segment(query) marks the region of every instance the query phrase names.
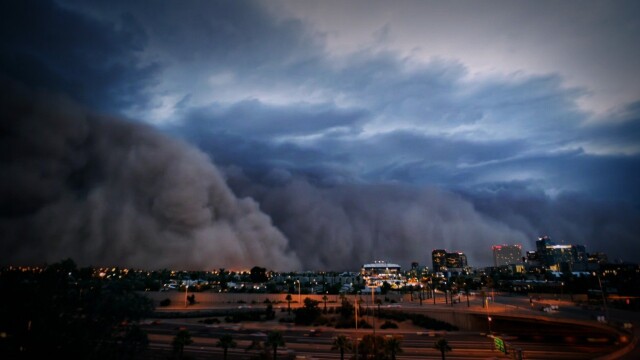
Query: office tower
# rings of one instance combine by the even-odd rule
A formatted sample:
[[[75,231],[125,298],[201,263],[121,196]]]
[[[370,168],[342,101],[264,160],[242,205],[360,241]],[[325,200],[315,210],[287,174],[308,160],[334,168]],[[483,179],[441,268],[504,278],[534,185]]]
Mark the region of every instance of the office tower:
[[[594,252],[596,253],[592,253],[588,254],[588,263],[593,264],[604,264],[608,263],[608,257],[606,253],[600,252]]]
[[[555,245],[555,243],[549,238],[551,237],[544,235],[546,236],[539,237],[537,241],[536,242],[536,249],[539,255],[546,252],[546,247],[551,245]]]
[[[446,257],[447,251],[442,249],[432,250],[432,258],[433,272],[441,272],[446,266]]]
[[[552,241],[549,236],[545,236],[539,237],[536,243],[536,249],[538,257],[539,262],[544,266],[548,266],[555,263],[554,254],[552,254],[551,247],[555,246],[555,242]]]
[[[496,245],[492,246],[494,262],[494,266],[510,265],[522,263],[522,249],[521,245],[517,244],[515,245]]]
[[[539,238],[536,242],[536,247],[539,258],[542,264],[548,268],[557,271],[581,271],[586,269],[588,260],[586,250],[584,245],[558,245],[547,236]]]
[[[450,253],[446,253],[445,257],[446,263],[447,268],[452,269],[452,268],[459,269],[465,268],[467,265],[467,258],[465,254],[461,252],[452,252]]]

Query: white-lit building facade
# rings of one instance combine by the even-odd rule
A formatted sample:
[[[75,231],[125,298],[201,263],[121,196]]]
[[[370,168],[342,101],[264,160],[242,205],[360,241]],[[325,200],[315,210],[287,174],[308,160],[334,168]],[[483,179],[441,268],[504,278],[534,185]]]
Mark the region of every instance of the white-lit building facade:
[[[374,261],[373,263],[363,264],[361,271],[361,275],[365,283],[365,287],[362,292],[372,292],[370,291],[380,292],[384,283],[388,283],[392,289],[398,289],[406,286],[407,282],[406,278],[402,274],[400,265],[383,261]]]

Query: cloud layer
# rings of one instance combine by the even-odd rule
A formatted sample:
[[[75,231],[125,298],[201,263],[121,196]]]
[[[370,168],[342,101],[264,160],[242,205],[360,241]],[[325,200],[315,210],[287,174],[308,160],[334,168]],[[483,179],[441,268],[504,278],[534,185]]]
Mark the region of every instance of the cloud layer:
[[[225,179],[236,194],[253,200],[238,200],[239,218],[262,218],[265,240],[246,240],[257,247],[250,258],[236,258],[237,245],[227,242],[225,259],[271,259],[268,266],[280,269],[281,257],[291,255],[291,266],[330,269],[355,269],[365,262],[381,258],[407,265],[412,261],[429,265],[432,248],[467,251],[472,266],[490,265],[492,243],[521,243],[529,250],[538,236],[546,234],[560,242],[587,245],[587,251],[606,251],[614,258],[636,261],[640,218],[640,80],[634,64],[640,62],[640,27],[633,15],[636,1],[588,4],[569,2],[488,2],[479,8],[456,3],[408,2],[392,7],[386,2],[366,2],[369,12],[362,13],[359,2],[245,2],[203,1],[184,6],[169,2],[101,2],[65,0],[57,2],[5,2],[2,6],[3,41],[0,47],[0,72],[33,88],[64,94],[90,109],[151,124],[170,138],[178,138],[203,152],[206,156],[184,144],[176,151],[200,166],[171,169],[178,177],[215,179],[217,189],[225,188]],[[183,194],[170,185],[156,187],[158,206],[180,197],[191,211],[150,211],[158,226],[176,231],[189,226],[187,242],[199,241],[207,207],[227,207],[230,195],[214,198],[202,188]],[[69,181],[55,157],[48,177],[25,177],[47,183],[40,189],[25,181],[19,198],[12,200],[6,225],[17,230],[17,218],[58,199],[48,186],[64,190]],[[8,164],[30,156],[44,145],[68,139],[67,126],[32,123],[40,143],[6,136]],[[121,193],[129,186],[107,156],[99,156],[84,173],[112,180]],[[108,117],[91,115],[101,119],[87,129],[73,127],[72,138],[84,139],[87,131],[95,143],[116,141]],[[73,174],[73,185],[82,188],[79,209],[100,193],[128,206],[128,199],[95,190],[103,183]],[[131,173],[154,166],[157,158],[148,154],[129,164]],[[69,217],[67,226],[61,219],[44,227],[91,225],[93,218]],[[212,158],[226,176],[221,178],[205,157]],[[151,254],[140,261],[150,265],[156,258]],[[114,128],[127,128],[126,122],[114,121]],[[22,166],[34,174],[39,172],[26,162]],[[128,147],[147,138],[130,138]],[[123,225],[119,234],[136,234]],[[69,161],[87,161],[75,154]]]

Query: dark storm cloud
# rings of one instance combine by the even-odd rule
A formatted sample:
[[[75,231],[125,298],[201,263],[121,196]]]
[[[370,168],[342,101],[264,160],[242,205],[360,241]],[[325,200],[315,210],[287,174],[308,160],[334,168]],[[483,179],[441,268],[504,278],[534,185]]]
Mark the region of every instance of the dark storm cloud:
[[[469,257],[470,265],[490,264],[490,245],[497,243],[527,243],[527,237],[519,230],[510,228],[502,223],[488,218],[474,209],[473,204],[453,193],[435,188],[413,188],[400,184],[393,185],[349,184],[326,187],[315,186],[304,180],[294,179],[283,185],[265,187],[244,179],[241,173],[232,171],[228,173],[230,184],[243,193],[250,194],[260,201],[262,208],[271,215],[276,225],[292,240],[290,244],[304,261],[305,268],[349,270],[369,261],[383,259],[396,261],[406,268],[414,261],[430,266],[430,252],[436,248],[445,248],[451,251],[464,251]]]
[[[640,229],[640,212],[637,207],[624,202],[595,200],[589,198],[583,194],[564,194],[554,199],[549,198],[543,194],[530,188],[526,184],[525,183],[496,184],[490,189],[469,194],[465,198],[472,202],[477,210],[492,219],[512,228],[518,229],[532,239],[540,235],[548,235],[559,244],[581,244],[586,246],[587,252],[603,252],[609,255],[609,260],[637,261],[635,256],[640,250],[640,244],[637,240]],[[530,239],[528,250],[535,250],[534,241]]]
[[[150,121],[165,120],[184,97],[189,95],[191,104],[199,106],[231,98],[233,102],[271,93],[282,93],[304,85],[304,79],[310,72],[318,70],[315,66],[322,51],[318,41],[309,35],[307,30],[299,20],[276,20],[256,1],[196,1],[184,6],[168,1],[153,2],[139,1],[116,1],[107,3],[100,1],[62,1],[68,6],[99,19],[119,23],[123,13],[135,19],[148,34],[149,40],[144,52],[145,58],[161,64],[163,71],[152,91],[155,96],[154,102],[136,109],[134,116]],[[164,109],[160,114],[153,113],[159,108]]]
[[[221,267],[248,267],[259,264],[285,270],[299,268],[300,264],[295,254],[290,251],[287,239],[272,225],[269,217],[260,211],[258,203],[249,198],[238,199],[229,189],[217,169],[203,153],[181,142],[168,138],[151,128],[93,114],[62,96],[32,92],[16,84],[3,79],[2,88],[6,91],[0,102],[2,125],[2,172],[0,194],[3,200],[0,210],[0,233],[3,238],[0,261],[5,264],[37,264],[43,261],[54,262],[69,256],[84,265],[129,266],[147,268],[169,267],[187,269],[207,269]]]
[[[607,192],[606,183],[610,181],[629,184],[628,164],[634,163],[634,156],[613,161],[603,160],[617,157],[585,154],[581,146],[584,139],[594,138],[594,131],[582,125],[584,114],[576,109],[574,101],[578,90],[561,88],[557,76],[494,79],[468,88],[461,78],[464,73],[456,62],[448,65],[438,61],[434,69],[422,69],[414,74],[426,84],[447,84],[436,87],[437,98],[426,94],[419,88],[413,95],[419,104],[430,111],[423,113],[414,109],[408,117],[385,116],[387,100],[391,107],[402,99],[384,89],[407,89],[415,82],[411,74],[397,76],[384,75],[382,79],[371,76],[367,84],[361,84],[361,103],[351,110],[330,104],[303,106],[299,104],[268,106],[255,101],[239,103],[228,108],[204,107],[187,114],[180,125],[170,130],[197,144],[224,164],[241,166],[249,173],[279,168],[294,172],[315,175],[319,178],[331,178],[330,172],[340,172],[340,178],[364,181],[389,181],[436,184],[453,188],[474,186],[480,183],[497,181],[536,180],[543,190],[586,191],[596,190]],[[392,63],[385,54],[386,61],[370,64],[356,63],[349,68],[355,77],[364,78],[360,73],[393,74],[399,72],[399,62]],[[597,138],[603,143],[616,144],[620,131],[615,131],[616,125],[599,125]],[[365,127],[382,129],[371,134],[365,134]],[[399,130],[386,130],[397,122],[402,125]],[[603,166],[608,170],[604,177],[598,176]],[[627,133],[628,142],[634,144],[633,136]],[[218,139],[209,145],[207,137]],[[638,200],[631,186],[628,190]],[[304,134],[307,138],[291,138]],[[434,121],[431,113],[439,114]],[[595,164],[594,168],[582,164]]]
[[[640,150],[640,101],[638,101],[627,105],[611,116],[613,121],[610,123],[595,123],[584,127],[579,140],[583,141],[584,145],[593,147],[594,151],[605,153],[611,153],[619,155],[624,154],[630,155],[637,154]]]
[[[139,106],[149,100],[144,94],[144,89],[154,82],[159,70],[158,64],[142,62],[137,55],[145,46],[148,38],[131,16],[122,16],[118,24],[97,20],[61,7],[50,1],[3,1],[0,7],[0,32],[2,40],[0,44],[0,71],[33,86],[65,92],[84,103],[105,110],[112,110]]]
[[[558,147],[558,144],[573,140],[572,132],[577,130],[583,121],[587,119],[588,115],[577,107],[576,102],[585,91],[581,89],[563,87],[561,78],[557,75],[510,77],[493,79],[489,81],[480,83],[473,95],[466,99],[473,106],[477,107],[482,111],[483,125],[486,129],[489,138],[500,137],[507,137],[513,139],[521,139],[537,145]]]
[[[479,179],[475,185],[481,189],[484,183],[500,182],[500,178],[506,180],[518,180],[518,176],[512,176],[519,173],[530,174],[528,178],[522,178],[531,184],[553,196],[564,192],[569,193],[580,193],[594,200],[609,200],[624,203],[637,207],[640,196],[640,190],[636,185],[640,180],[640,156],[610,155],[605,156],[591,155],[578,151],[557,154],[532,156],[499,164],[487,166],[475,173]]]
[[[477,121],[481,114],[457,100],[461,79],[465,76],[467,69],[457,61],[436,59],[419,67],[413,67],[405,61],[390,53],[373,54],[365,51],[349,58],[348,65],[336,72],[330,82],[337,85],[340,90],[349,93],[355,101],[375,110],[376,114],[388,116],[393,121],[427,124],[435,127],[444,125],[450,127]]]
[[[124,14],[129,14],[137,19],[143,27],[147,29],[151,40],[150,46],[164,56],[191,64],[200,61],[206,61],[213,67],[228,66],[245,68],[273,63],[280,63],[283,59],[313,53],[316,45],[311,38],[305,36],[306,30],[301,22],[293,19],[278,21],[271,17],[257,1],[208,1],[204,0],[192,1],[187,4],[177,4],[171,1],[133,1],[119,0],[106,3],[102,1],[85,1],[63,0],[62,3],[98,18],[111,19],[117,18]]]
[[[277,139],[283,137],[312,135],[339,130],[350,133],[359,132],[366,114],[362,111],[336,108],[333,104],[293,104],[285,106],[269,105],[264,104],[257,100],[245,100],[227,107],[218,105],[211,106],[194,110],[184,117],[188,118],[189,126],[196,126],[203,130],[214,132],[222,132],[240,136],[251,139]]]
[[[527,182],[497,182],[476,187],[471,191],[448,191],[440,187],[412,187],[402,183],[390,184],[339,184],[329,187],[316,185],[287,173],[279,183],[266,183],[262,185],[254,179],[248,179],[236,168],[225,171],[231,186],[240,194],[251,196],[261,203],[262,209],[271,215],[275,224],[291,241],[291,246],[304,260],[305,268],[318,269],[346,269],[377,259],[391,259],[405,267],[414,261],[431,266],[430,254],[433,249],[444,248],[450,251],[464,251],[468,256],[470,266],[486,266],[492,264],[491,246],[495,244],[522,244],[524,251],[535,250],[535,241],[539,236],[548,235],[559,243],[585,245],[588,252],[604,251],[613,260],[636,261],[635,255],[640,250],[637,240],[640,223],[640,210],[626,202],[592,199],[582,193],[564,194],[553,198],[539,190],[538,184]]]
[[[275,143],[268,138],[264,139],[259,138],[254,135],[245,135],[231,134],[225,131],[213,131],[207,126],[207,122],[194,121],[185,126],[173,127],[168,130],[171,134],[181,136],[207,153],[220,165],[240,167],[256,180],[265,181],[271,181],[273,172],[279,172],[294,173],[307,178],[314,182],[329,184],[346,180],[356,180],[356,174],[349,166],[349,154],[334,154],[327,152],[320,148],[311,148],[303,147],[290,143]]]
[[[349,153],[354,159],[368,159],[369,171],[364,174],[365,179],[381,181],[398,181],[418,184],[426,182],[439,185],[456,184],[463,182],[462,176],[469,177],[466,181],[472,180],[474,170],[466,166],[492,161],[504,161],[516,156],[528,148],[526,143],[515,141],[501,141],[483,142],[429,135],[425,135],[405,130],[376,135],[358,142],[340,145],[337,141],[327,140],[323,145],[328,148],[335,148],[346,147],[343,151]]]
[[[574,105],[581,90],[562,87],[558,76],[516,76],[469,84],[463,79],[465,72],[458,63],[439,62],[408,74],[400,74],[400,60],[393,61],[386,53],[381,61],[358,60],[337,74],[325,74],[325,78],[342,78],[346,88],[360,89],[354,108],[367,109],[358,120],[358,128],[394,126],[396,120],[407,128],[365,135],[365,130],[351,132],[327,131],[339,123],[308,129],[317,136],[300,141],[274,141],[276,135],[281,136],[288,131],[273,129],[274,138],[254,136],[265,132],[235,132],[232,137],[222,129],[210,130],[203,120],[207,113],[199,113],[199,118],[185,118],[182,127],[173,130],[189,139],[226,165],[241,166],[245,177],[232,170],[229,177],[234,190],[257,199],[287,237],[309,267],[334,268],[353,258],[362,263],[381,256],[406,264],[413,260],[428,264],[429,250],[440,247],[467,252],[473,265],[491,264],[490,245],[498,243],[522,243],[525,249],[533,249],[538,236],[546,234],[568,243],[585,244],[591,252],[603,249],[601,237],[616,238],[622,245],[610,248],[611,257],[630,259],[622,249],[635,241],[637,214],[631,211],[619,218],[613,215],[604,217],[603,200],[609,213],[616,208],[634,209],[640,198],[636,185],[638,181],[638,155],[599,155],[585,152],[580,146],[583,140],[596,137],[593,130],[583,125],[586,115]],[[512,215],[502,220],[498,202],[487,205],[484,191],[519,182],[523,187],[506,186],[512,196],[499,196]],[[622,129],[629,130],[633,127],[628,122],[623,125],[599,124],[597,137],[603,144],[616,144]],[[308,115],[294,106],[278,106],[278,115],[304,122]],[[272,118],[273,114],[254,107],[243,107],[248,112],[238,119]],[[370,224],[376,224],[375,211],[384,214],[385,240],[378,242],[381,234]],[[518,211],[517,207],[530,204],[545,208],[555,208],[553,212]],[[229,124],[239,114],[227,112]],[[632,135],[626,134],[629,144],[638,143]],[[336,256],[332,248],[345,253],[343,258]],[[573,209],[570,202],[575,199],[580,211]],[[350,128],[353,122],[344,120],[344,128]],[[436,185],[440,189],[424,188],[424,184]],[[568,193],[580,194],[572,197],[557,196]],[[392,186],[374,184],[392,182]],[[238,127],[229,125],[230,132]]]
[[[623,246],[634,248],[640,194],[637,103],[613,115],[591,114],[578,104],[589,99],[592,90],[564,77],[586,59],[606,60],[604,50],[590,56],[591,46],[568,58],[567,53],[545,62],[557,54],[534,40],[542,37],[558,49],[579,43],[549,16],[553,6],[535,12],[536,18],[550,20],[548,26],[527,36],[499,26],[512,25],[533,11],[532,4],[483,9],[480,15],[460,9],[463,20],[474,19],[469,29],[439,17],[435,33],[421,31],[416,20],[414,34],[465,50],[465,39],[478,40],[488,34],[500,34],[508,51],[434,53],[429,58],[393,50],[399,24],[393,21],[372,31],[375,44],[356,44],[342,53],[331,46],[336,34],[312,28],[301,18],[276,17],[268,2],[206,1],[189,3],[131,1],[64,1],[3,4],[1,71],[34,87],[59,90],[92,107],[155,123],[170,137],[177,136],[197,146],[224,169],[234,192],[254,198],[277,227],[276,231],[251,199],[236,200],[248,213],[240,219],[254,219],[268,235],[249,236],[249,240],[224,243],[223,249],[231,254],[255,252],[247,261],[269,261],[268,266],[280,269],[293,249],[307,268],[351,269],[379,257],[392,261],[426,263],[432,248],[467,251],[472,265],[489,265],[490,244],[520,242],[528,249],[542,232],[569,243],[583,243],[594,251],[604,238],[616,238],[615,257],[624,257]],[[226,185],[203,154],[152,135],[117,140],[129,125],[99,117],[91,122],[74,121],[86,113],[75,106],[60,105],[58,113],[72,112],[75,116],[52,116],[48,128],[27,120],[34,137],[8,136],[3,139],[4,159],[21,191],[1,193],[14,205],[3,209],[3,230],[17,236],[17,230],[51,217],[57,249],[78,248],[78,236],[62,243],[66,232],[124,238],[159,232],[161,238],[182,229],[197,240],[210,236],[200,230],[204,194],[191,194],[181,205],[198,208],[186,218],[176,212],[139,216],[137,222],[124,215],[141,210],[129,200],[143,190],[127,180],[157,167],[157,156],[149,153],[124,162],[136,142],[175,149],[164,157],[196,166],[178,172],[180,180],[165,176],[167,189],[202,176],[221,190]],[[556,15],[571,13],[586,26],[597,11],[592,7],[577,15],[565,9]],[[495,71],[480,74],[472,56],[482,55]],[[523,56],[520,39],[528,40],[527,59],[500,70],[509,61]],[[96,260],[99,241],[89,250],[77,249],[78,256]],[[223,240],[238,232],[212,225]],[[527,64],[545,61],[544,72],[528,71]],[[121,252],[145,243],[117,242]],[[610,42],[594,49],[615,48],[617,57],[624,48]],[[149,251],[140,263],[153,264],[158,255]],[[59,208],[72,215],[63,219],[50,214]],[[565,59],[565,68],[545,68],[559,59]],[[107,143],[115,147],[112,157],[98,145]],[[358,25],[368,19],[341,13]],[[193,254],[184,249],[175,252],[181,260]],[[91,151],[69,151],[68,146],[88,147]],[[607,215],[615,209],[626,209],[623,216]],[[482,22],[491,19],[504,20],[492,22],[488,33]],[[49,152],[55,161],[37,161]],[[619,28],[604,25],[611,36]],[[234,201],[211,202],[214,208]],[[95,184],[114,184],[98,191]],[[638,32],[628,31],[625,43]],[[636,21],[625,17],[625,27]]]

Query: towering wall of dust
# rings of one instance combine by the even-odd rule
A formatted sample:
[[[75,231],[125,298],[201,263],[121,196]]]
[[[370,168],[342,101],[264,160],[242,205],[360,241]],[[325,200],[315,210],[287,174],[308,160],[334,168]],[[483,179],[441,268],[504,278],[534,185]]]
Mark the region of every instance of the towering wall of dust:
[[[115,265],[145,268],[160,268],[165,267],[191,269],[231,268],[258,265],[280,270],[299,269],[300,262],[285,238],[251,198],[237,198],[228,187],[223,177],[205,154],[183,143],[169,138],[146,126],[93,114],[59,95],[37,93],[3,79],[4,94],[0,100],[1,132],[0,228],[0,261],[5,264],[29,264],[44,261],[53,262],[69,257],[84,265]]]

